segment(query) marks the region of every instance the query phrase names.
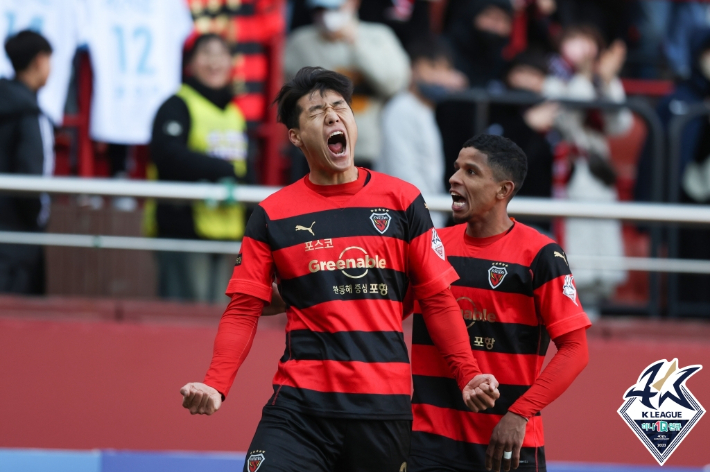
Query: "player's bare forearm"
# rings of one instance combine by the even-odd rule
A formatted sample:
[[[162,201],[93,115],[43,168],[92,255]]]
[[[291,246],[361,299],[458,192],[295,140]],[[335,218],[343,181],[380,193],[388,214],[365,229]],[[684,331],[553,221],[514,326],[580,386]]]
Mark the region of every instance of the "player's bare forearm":
[[[507,412],[493,430],[486,453],[486,469],[497,472],[501,470],[506,471],[518,468],[520,456],[520,452],[526,431],[527,419],[511,412]],[[510,457],[506,458],[505,453],[509,453]]]

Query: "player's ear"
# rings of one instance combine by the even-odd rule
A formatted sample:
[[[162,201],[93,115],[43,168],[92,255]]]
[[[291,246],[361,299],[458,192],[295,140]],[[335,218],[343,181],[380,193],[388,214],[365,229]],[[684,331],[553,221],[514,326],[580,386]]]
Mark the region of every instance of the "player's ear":
[[[288,134],[290,142],[295,146],[299,148],[302,146],[302,141],[300,135],[300,130],[296,128],[291,128],[288,130]]]
[[[509,200],[514,195],[515,186],[514,182],[507,180],[501,182],[497,196],[498,200]]]

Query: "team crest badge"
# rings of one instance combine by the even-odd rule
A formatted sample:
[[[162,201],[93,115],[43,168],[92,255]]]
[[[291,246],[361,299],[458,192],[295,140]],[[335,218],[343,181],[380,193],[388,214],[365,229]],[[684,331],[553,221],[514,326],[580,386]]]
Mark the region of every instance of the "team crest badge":
[[[391,219],[391,216],[387,213],[372,213],[370,217],[373,224],[377,231],[381,234],[385,233],[389,227]]]
[[[661,466],[670,456],[705,413],[702,407],[686,386],[686,381],[703,367],[699,365],[693,365],[678,369],[678,362],[676,358],[670,362],[664,359],[655,362],[644,369],[637,381],[624,395],[625,401],[617,411],[623,419]]]
[[[259,453],[253,453],[249,456],[247,460],[249,472],[257,472],[265,460],[265,457],[263,451],[256,451]]]
[[[495,266],[495,265],[488,269],[488,276],[489,274],[488,280],[491,287],[495,290],[502,283],[504,279],[507,274],[507,269],[504,267]]]
[[[443,260],[445,260],[445,249],[443,243],[435,229],[432,229],[432,248],[439,257]]]
[[[566,275],[564,280],[563,289],[563,295],[567,296],[571,300],[572,300],[575,305],[578,306],[578,304],[576,300],[577,294],[576,288],[573,282],[574,278],[572,275]]]

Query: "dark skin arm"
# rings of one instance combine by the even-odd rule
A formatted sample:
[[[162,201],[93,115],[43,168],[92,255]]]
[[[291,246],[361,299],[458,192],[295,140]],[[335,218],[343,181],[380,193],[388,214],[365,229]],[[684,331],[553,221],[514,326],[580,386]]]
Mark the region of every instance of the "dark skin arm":
[[[588,352],[585,327],[556,337],[552,340],[559,349],[548,365],[526,393],[515,402],[494,429],[486,453],[486,469],[495,471],[517,469],[519,465],[520,451],[523,444],[528,419],[537,413],[561,395],[570,385],[587,364],[588,360]],[[503,459],[502,454],[507,451],[512,451],[512,459]]]

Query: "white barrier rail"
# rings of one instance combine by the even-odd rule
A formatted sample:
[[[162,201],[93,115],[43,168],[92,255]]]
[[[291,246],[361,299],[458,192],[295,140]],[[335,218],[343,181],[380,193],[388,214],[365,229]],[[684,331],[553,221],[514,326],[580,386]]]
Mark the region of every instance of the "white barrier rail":
[[[0,243],[92,248],[186,252],[196,252],[226,254],[238,254],[241,246],[240,242],[211,241],[199,240],[135,237],[55,233],[13,232],[7,231],[0,231]]]
[[[61,177],[49,178],[0,174],[0,192],[23,194],[49,193],[54,194],[84,194],[114,197],[129,197],[192,201],[197,200],[223,201],[231,199],[255,205],[279,189],[277,187],[241,186],[207,183],[183,183]],[[570,217],[600,219],[615,219],[662,223],[710,224],[710,206],[657,204],[619,202],[615,203],[568,201],[520,197],[512,200],[509,207],[510,214],[516,216],[545,217]],[[237,254],[241,246],[239,242],[232,242],[72,234],[11,232],[0,231],[0,243],[116,249]],[[568,258],[572,268],[710,274],[710,261],[702,260],[586,256],[570,254]],[[425,196],[430,211],[450,211],[451,200],[449,195]]]
[[[0,174],[0,192],[24,193],[77,194],[182,200],[207,200],[222,201],[231,198],[240,202],[256,204],[278,190],[278,187],[247,186],[231,186],[209,183],[183,183],[104,179],[94,179],[63,177],[45,178],[41,177]],[[515,216],[560,217],[571,217],[601,219],[616,219],[659,223],[710,224],[710,206],[674,204],[662,204],[619,202],[610,203],[545,199],[537,198],[517,197],[512,200],[509,207],[510,214]],[[450,212],[451,199],[448,195],[425,196],[430,210]]]
[[[231,242],[134,237],[22,232],[0,232],[0,243],[25,244],[72,247],[161,251],[218,253],[225,254],[237,254],[241,246],[240,242]],[[598,269],[657,272],[710,274],[710,260],[664,259],[629,257],[604,257],[567,254],[570,265],[573,269]]]

